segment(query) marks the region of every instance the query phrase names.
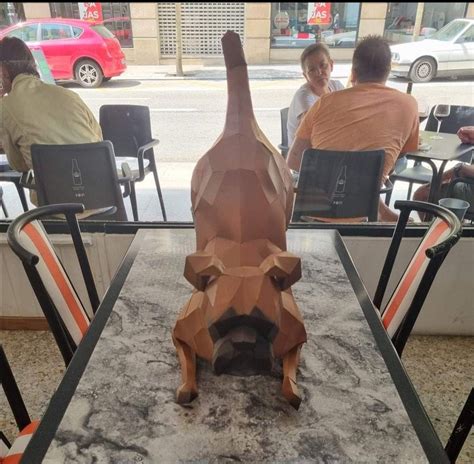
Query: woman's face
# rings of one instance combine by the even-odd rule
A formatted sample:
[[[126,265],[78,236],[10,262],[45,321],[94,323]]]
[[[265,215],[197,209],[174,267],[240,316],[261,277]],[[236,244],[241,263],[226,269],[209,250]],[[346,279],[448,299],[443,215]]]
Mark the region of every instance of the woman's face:
[[[313,91],[316,93],[327,88],[331,73],[333,69],[333,61],[323,52],[318,52],[310,55],[305,61],[304,68],[305,68],[304,75],[307,81],[310,85]]]

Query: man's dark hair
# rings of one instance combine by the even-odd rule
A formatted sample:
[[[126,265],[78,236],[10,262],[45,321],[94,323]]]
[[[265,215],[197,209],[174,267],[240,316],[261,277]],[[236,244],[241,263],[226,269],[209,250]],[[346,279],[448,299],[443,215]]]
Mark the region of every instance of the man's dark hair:
[[[303,70],[305,73],[305,62],[308,57],[316,53],[324,53],[330,61],[331,58],[329,49],[325,44],[321,43],[316,43],[308,46],[304,49],[301,55],[300,59],[300,63]]]
[[[354,52],[352,62],[352,67],[355,79],[360,83],[367,82],[382,82],[386,80],[390,72],[391,64],[391,51],[388,43],[383,37],[372,35],[363,39],[357,46]]]
[[[0,62],[6,69],[9,75],[10,80],[13,81],[16,76],[23,73],[35,75],[39,77],[39,74],[37,70],[35,60],[29,48],[21,39],[14,37],[4,37],[0,42]]]

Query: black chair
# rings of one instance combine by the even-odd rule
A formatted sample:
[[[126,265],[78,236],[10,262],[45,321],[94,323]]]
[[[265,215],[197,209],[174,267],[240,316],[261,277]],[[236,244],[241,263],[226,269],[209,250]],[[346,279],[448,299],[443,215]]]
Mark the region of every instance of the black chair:
[[[435,166],[433,162],[428,160],[421,162],[407,154],[406,159],[414,159],[414,165],[398,172],[394,172],[389,178],[393,185],[397,180],[404,181],[409,183],[409,187],[407,195],[407,199],[411,198],[413,184],[425,184],[431,182],[432,176]],[[451,105],[449,116],[441,121],[439,132],[446,133],[456,134],[459,129],[464,126],[472,125],[474,120],[474,107]],[[434,115],[436,105],[431,110],[425,128],[426,131],[432,131],[436,132],[438,129],[438,122]],[[424,163],[428,164],[429,168],[423,166]]]
[[[473,125],[474,119],[474,107],[470,106],[466,106],[450,105],[450,113],[448,117],[442,119],[440,126],[439,132],[446,133],[456,134],[459,129],[464,126],[469,126]],[[436,107],[435,105],[431,110],[425,128],[426,131],[432,131],[436,132],[438,127],[438,122],[434,115]]]
[[[464,444],[474,424],[474,388],[472,388],[458,419],[455,425],[446,445],[445,450],[451,463],[455,463]]]
[[[1,384],[17,425],[19,432],[20,432],[13,444],[14,448],[2,431],[0,431],[0,461],[4,458],[8,457],[12,459],[20,457],[38,425],[38,421],[31,421],[26,407],[14,376],[2,345],[0,345],[0,384]]]
[[[3,189],[0,185],[0,205],[2,210],[5,217],[6,219],[8,216],[8,212],[5,204],[3,198]]]
[[[13,220],[7,231],[7,238],[9,246],[20,259],[36,296],[67,366],[83,336],[88,329],[90,322],[88,314],[64,268],[42,225],[40,220],[58,214],[65,215],[70,232],[93,313],[95,313],[99,305],[99,299],[90,266],[82,239],[76,215],[84,211],[84,206],[76,203],[42,206],[22,214]]]
[[[138,159],[138,169],[132,169],[131,190],[130,196],[134,220],[138,222],[138,211],[135,187],[135,183],[143,181],[147,173],[153,173],[156,188],[164,222],[167,221],[166,213],[159,180],[153,147],[160,142],[152,137],[150,117],[150,112],[148,106],[130,105],[103,105],[100,109],[100,114],[99,118],[104,140],[110,140],[113,144],[116,157],[130,157]]]
[[[381,312],[382,321],[400,357],[435,277],[440,267],[450,250],[458,241],[462,232],[461,224],[458,218],[450,211],[440,206],[429,203],[413,201],[396,201],[394,206],[401,211],[383,267],[374,298],[374,304]],[[385,293],[411,211],[416,211],[433,215],[434,219],[414,253],[387,303],[382,307],[382,303]]]
[[[281,128],[281,142],[278,147],[283,157],[286,159],[289,149],[288,142],[287,125],[289,106],[280,110]]]
[[[31,150],[35,188],[37,192],[39,206],[63,203],[79,203],[84,204],[86,210],[98,210],[86,218],[90,219],[108,221],[114,220],[121,221],[128,221],[119,183],[125,184],[127,190],[130,178],[126,177],[118,178],[113,146],[109,140],[95,143],[64,145],[32,145]]]
[[[367,151],[363,152],[333,151],[314,149],[308,149],[304,151],[296,193],[292,221],[298,221],[305,220],[305,216],[312,217],[341,219],[342,218],[367,217],[369,221],[377,221],[382,172],[384,161],[384,150]]]
[[[447,196],[451,198],[457,198],[456,191],[456,184],[468,184],[473,185],[473,191],[474,189],[474,178],[469,178],[459,177],[461,178],[456,178],[451,181],[448,188]],[[474,221],[474,204],[471,204],[470,207],[465,214],[465,219],[472,221]]]

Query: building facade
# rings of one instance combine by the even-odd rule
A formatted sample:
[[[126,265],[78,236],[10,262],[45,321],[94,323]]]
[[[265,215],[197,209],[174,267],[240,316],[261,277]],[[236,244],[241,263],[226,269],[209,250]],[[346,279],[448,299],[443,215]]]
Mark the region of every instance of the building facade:
[[[303,48],[317,41],[322,41],[330,47],[333,58],[337,60],[350,60],[358,40],[370,34],[384,35],[390,43],[402,43],[420,39],[439,29],[455,18],[474,18],[474,3],[462,2],[424,3],[417,2],[389,3],[327,2],[323,3],[293,2],[254,3],[248,2],[188,2],[179,4],[181,9],[182,55],[184,64],[223,64],[220,37],[230,28],[242,36],[247,60],[250,64],[296,63]],[[0,10],[0,28],[21,20],[52,17],[65,17],[80,18],[85,5],[99,5],[100,17],[121,43],[129,64],[174,64],[176,49],[176,3],[134,3],[122,2],[80,3],[58,2],[53,3],[2,3]]]

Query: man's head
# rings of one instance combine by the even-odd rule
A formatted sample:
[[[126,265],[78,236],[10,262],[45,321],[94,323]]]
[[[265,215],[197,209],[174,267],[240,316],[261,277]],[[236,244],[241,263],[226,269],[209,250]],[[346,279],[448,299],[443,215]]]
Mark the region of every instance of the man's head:
[[[23,73],[39,76],[34,58],[31,52],[25,43],[21,40],[15,37],[5,37],[0,42],[0,76],[3,89],[2,93],[8,93],[11,89],[11,85],[16,76]]]
[[[352,80],[353,84],[370,82],[385,83],[390,72],[391,62],[391,52],[387,41],[380,36],[366,36],[357,46],[354,52],[352,62]]]
[[[327,86],[333,69],[333,64],[328,47],[321,43],[315,43],[305,48],[301,56],[300,60],[303,73],[307,81],[316,93],[321,89]]]

